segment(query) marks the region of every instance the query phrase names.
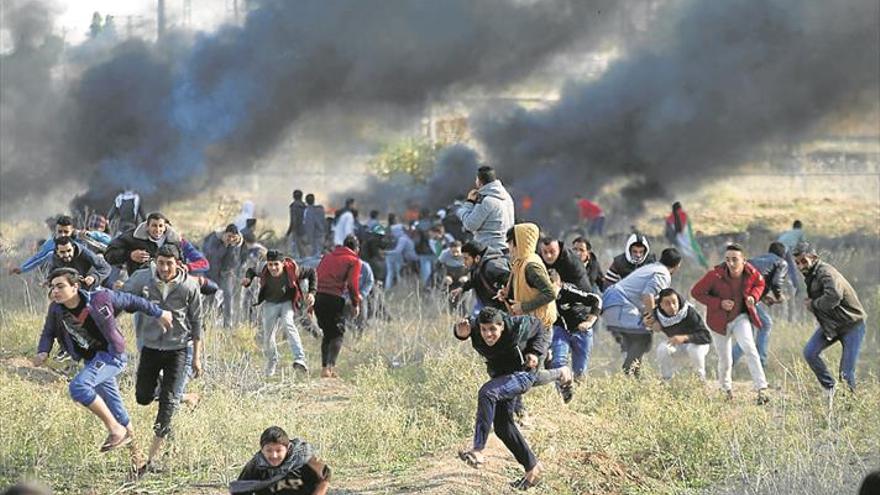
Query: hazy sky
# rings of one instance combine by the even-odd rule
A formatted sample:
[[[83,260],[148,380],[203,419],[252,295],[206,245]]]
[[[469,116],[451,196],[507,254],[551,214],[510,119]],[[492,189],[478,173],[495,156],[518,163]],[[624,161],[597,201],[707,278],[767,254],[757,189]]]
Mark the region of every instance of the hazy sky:
[[[70,43],[75,44],[83,41],[86,37],[93,13],[97,11],[103,16],[109,14],[117,17],[117,29],[124,29],[126,16],[134,16],[133,25],[143,24],[149,27],[148,31],[154,31],[157,7],[157,0],[55,0],[57,28],[66,31],[66,40]],[[192,27],[199,29],[209,29],[226,19],[232,17],[234,0],[191,0]],[[170,25],[182,23],[184,0],[166,0],[166,14]],[[243,0],[239,0],[239,4],[244,4]]]

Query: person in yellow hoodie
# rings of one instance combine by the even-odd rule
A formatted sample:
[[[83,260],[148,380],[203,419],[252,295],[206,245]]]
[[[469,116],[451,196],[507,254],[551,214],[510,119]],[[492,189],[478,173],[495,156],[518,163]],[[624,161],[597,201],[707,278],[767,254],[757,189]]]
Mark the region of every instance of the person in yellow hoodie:
[[[513,315],[532,315],[541,321],[545,331],[550,332],[557,318],[556,297],[556,288],[552,283],[543,261],[535,251],[540,235],[539,227],[531,222],[516,225],[507,231],[507,243],[510,250],[510,276],[507,286],[499,292],[497,297],[506,302],[509,313]]]

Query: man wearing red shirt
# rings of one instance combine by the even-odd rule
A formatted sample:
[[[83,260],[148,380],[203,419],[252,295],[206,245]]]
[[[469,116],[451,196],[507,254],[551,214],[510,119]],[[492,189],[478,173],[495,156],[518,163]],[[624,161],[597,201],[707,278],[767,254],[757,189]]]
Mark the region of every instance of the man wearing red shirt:
[[[691,290],[691,295],[707,307],[707,321],[718,357],[718,376],[721,388],[726,394],[728,398],[732,398],[732,338],[743,349],[753,381],[754,387],[758,392],[757,401],[759,405],[769,402],[765,392],[768,386],[764,371],[753,339],[752,324],[757,328],[762,328],[755,305],[763,293],[765,282],[759,271],[745,260],[743,247],[737,244],[729,244],[725,252],[725,262],[717,266],[700,279]]]
[[[577,202],[579,213],[580,221],[587,224],[588,232],[590,236],[595,235],[602,236],[604,231],[605,215],[603,210],[598,204],[578,195]]]
[[[324,256],[317,267],[317,293],[315,299],[315,312],[318,323],[323,333],[321,349],[322,355],[322,378],[336,377],[335,368],[337,358],[341,350],[345,331],[344,323],[345,309],[345,300],[342,296],[347,289],[352,301],[353,316],[357,317],[360,305],[360,294],[358,284],[361,266],[357,253],[359,246],[358,238],[353,235],[348,235],[341,246],[336,246],[334,250]]]

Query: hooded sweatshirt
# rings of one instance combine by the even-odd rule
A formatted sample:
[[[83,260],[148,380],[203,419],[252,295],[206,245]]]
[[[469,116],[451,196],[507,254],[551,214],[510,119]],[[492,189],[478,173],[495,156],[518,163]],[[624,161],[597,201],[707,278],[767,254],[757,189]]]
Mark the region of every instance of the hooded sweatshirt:
[[[644,235],[633,233],[629,237],[626,243],[624,253],[615,257],[605,276],[606,286],[617,283],[638,268],[656,261],[656,257],[651,253],[648,239]],[[631,245],[638,243],[644,245],[647,250],[643,259],[639,261],[634,260],[630,252]]]
[[[174,245],[181,251],[181,236],[168,224],[164,235],[160,240],[155,240],[150,237],[146,222],[142,222],[133,230],[119,236],[110,243],[104,256],[108,263],[117,266],[124,264],[128,273],[132,274],[139,269],[149,266],[150,261],[138,263],[130,258],[131,253],[136,250],[146,250],[154,260],[159,248],[166,243]]]
[[[550,280],[549,275],[542,259],[535,252],[540,233],[537,225],[530,223],[525,223],[514,226],[515,244],[511,253],[511,272],[508,284],[508,297],[522,304],[523,313],[533,315],[541,321],[545,329],[551,329],[558,316],[556,305],[556,290]]]
[[[481,187],[476,202],[467,201],[463,203],[456,213],[461,218],[464,229],[473,234],[475,240],[486,246],[499,251],[506,251],[506,233],[514,224],[514,204],[512,198],[503,186],[500,180],[496,180]]]
[[[67,267],[77,270],[81,277],[92,276],[95,278],[95,285],[99,285],[111,274],[111,267],[103,258],[95,254],[85,246],[77,242],[73,242],[74,253],[71,261],[63,261],[57,254],[53,254],[52,260],[49,266],[49,272],[57,268]]]

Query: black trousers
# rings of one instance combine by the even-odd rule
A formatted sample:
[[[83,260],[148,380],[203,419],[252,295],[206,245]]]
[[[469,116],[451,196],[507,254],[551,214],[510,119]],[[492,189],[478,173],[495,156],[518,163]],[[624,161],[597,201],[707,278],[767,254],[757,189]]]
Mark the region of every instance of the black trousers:
[[[345,331],[344,320],[345,301],[342,297],[318,292],[315,298],[315,315],[323,334],[321,347],[322,359],[322,367],[332,367],[336,365],[336,361],[341,350],[344,338]]]
[[[187,348],[176,350],[160,350],[144,347],[141,352],[136,377],[136,401],[142,405],[149,405],[155,399],[157,386],[159,390],[158,398],[159,408],[153,429],[156,436],[162,438],[166,437],[171,428],[171,419],[178,405],[178,399],[176,393],[180,380],[184,379],[186,367]]]
[[[652,336],[650,333],[644,334],[620,332],[621,343],[626,353],[626,356],[623,365],[623,369],[625,373],[639,376],[642,358],[651,348]]]

